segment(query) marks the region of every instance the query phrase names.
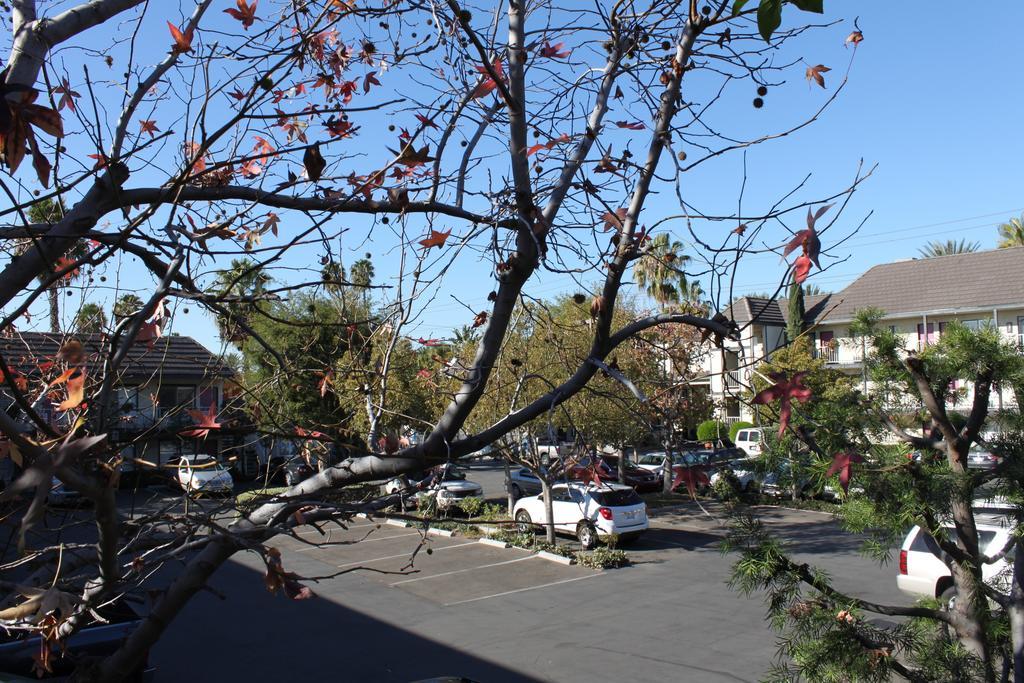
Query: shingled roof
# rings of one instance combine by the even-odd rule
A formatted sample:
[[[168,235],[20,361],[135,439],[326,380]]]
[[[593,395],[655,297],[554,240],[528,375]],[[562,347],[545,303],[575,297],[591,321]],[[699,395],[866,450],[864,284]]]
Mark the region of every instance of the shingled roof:
[[[198,382],[207,379],[232,377],[234,372],[201,344],[188,336],[172,335],[157,340],[151,350],[143,343],[137,343],[130,349],[120,369],[122,380],[144,381],[148,378],[158,376],[179,378]],[[110,347],[106,337],[98,334],[71,335],[31,332],[22,332],[10,337],[0,338],[0,352],[9,366],[29,375],[37,373],[39,364],[54,359],[62,345],[74,339],[82,344],[87,360],[87,365],[98,369],[102,359],[110,353]]]
[[[785,326],[788,320],[788,299],[784,298],[773,300],[760,297],[741,297],[726,311],[738,324],[753,321],[758,324],[766,325]],[[814,295],[805,297],[805,323],[811,324],[834,304],[832,294]]]
[[[980,310],[1007,305],[1024,304],[1024,246],[889,263],[872,267],[834,297],[836,307],[828,313],[827,320],[837,322],[853,319],[855,311],[871,306],[882,309],[889,317],[926,312],[950,312]]]

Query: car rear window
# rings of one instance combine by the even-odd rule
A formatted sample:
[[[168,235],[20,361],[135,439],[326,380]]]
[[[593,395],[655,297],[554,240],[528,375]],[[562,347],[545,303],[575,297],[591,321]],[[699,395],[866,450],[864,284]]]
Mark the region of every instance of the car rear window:
[[[620,490],[616,489],[611,491],[596,491],[591,493],[592,498],[600,505],[607,506],[623,506],[641,504],[642,500],[638,494],[632,489],[626,490]]]

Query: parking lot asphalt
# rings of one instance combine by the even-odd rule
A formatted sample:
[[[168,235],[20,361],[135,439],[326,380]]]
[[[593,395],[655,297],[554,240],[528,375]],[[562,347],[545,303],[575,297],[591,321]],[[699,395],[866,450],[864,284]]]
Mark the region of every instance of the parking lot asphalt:
[[[463,676],[478,681],[759,681],[776,655],[776,637],[765,624],[763,603],[737,595],[726,586],[732,560],[717,550],[719,521],[692,506],[653,517],[655,527],[630,550],[631,567],[603,572],[551,563],[521,550],[489,547],[463,537],[424,536],[419,530],[364,521],[323,538],[314,530],[303,531],[303,541],[279,539],[285,568],[305,576],[323,577],[342,571],[342,575],[310,584],[318,597],[297,603],[264,591],[259,560],[241,555],[213,578],[214,593],[199,596],[175,622],[153,654],[159,681],[202,680],[416,681],[440,675]],[[895,589],[894,568],[876,565],[856,554],[857,539],[841,532],[828,515],[765,507],[757,512],[789,544],[797,558],[808,560],[830,572],[839,587],[873,599],[907,604]],[[205,643],[201,676],[181,652]],[[303,542],[306,538],[330,544],[320,549]]]

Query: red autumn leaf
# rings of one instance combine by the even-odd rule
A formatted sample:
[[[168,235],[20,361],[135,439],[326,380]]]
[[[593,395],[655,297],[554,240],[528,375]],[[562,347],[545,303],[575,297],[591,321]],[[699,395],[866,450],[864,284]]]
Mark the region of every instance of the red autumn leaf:
[[[235,90],[227,92],[230,96],[239,101],[243,100],[247,97],[247,93],[241,91],[240,89],[236,88]]]
[[[592,300],[590,308],[590,313],[592,317],[596,317],[605,311],[606,305],[605,296],[595,296]]]
[[[201,154],[202,150],[202,146],[194,141],[191,141],[184,144],[184,149],[186,160],[195,159],[190,169],[195,173],[200,173],[206,170],[207,166],[204,154]]]
[[[851,480],[851,465],[855,463],[864,463],[864,458],[858,454],[846,451],[835,454],[832,462],[825,476],[828,478],[838,473],[840,484],[845,494],[848,493],[850,478]]]
[[[80,97],[80,94],[71,88],[66,78],[61,80],[61,84],[51,91],[54,95],[59,94],[60,98],[58,102],[57,109],[59,111],[66,107],[72,112],[76,112],[76,107],[74,102],[74,98]]]
[[[584,485],[591,483],[596,487],[600,488],[603,484],[600,474],[601,474],[598,465],[594,464],[582,469],[579,474],[579,478]]]
[[[815,81],[820,87],[825,88],[825,82],[823,74],[829,72],[831,69],[823,65],[819,64],[806,69],[806,78],[810,81]]]
[[[280,222],[280,218],[276,213],[270,212],[267,215],[261,227],[261,232],[271,231],[276,237],[278,234],[278,226]]]
[[[539,53],[541,57],[561,59],[567,58],[571,54],[571,50],[561,51],[565,44],[560,42],[552,45],[545,41]]]
[[[223,11],[237,20],[241,21],[242,25],[245,30],[252,26],[256,18],[255,15],[258,0],[254,0],[252,5],[248,5],[246,0],[237,0],[237,5],[238,9],[227,9]]]
[[[642,130],[646,128],[645,124],[639,121],[635,122],[620,121],[616,121],[615,125],[621,128],[632,130]]]
[[[11,369],[10,374],[8,376],[0,369],[0,382],[5,383],[11,382],[16,386],[18,390],[23,392],[28,389],[28,381],[26,377],[16,370]]]
[[[103,168],[107,165],[107,159],[105,155],[106,154],[99,153],[95,154],[90,154],[86,157],[94,159],[96,163],[94,165],[93,170],[99,170]]]
[[[67,399],[58,405],[57,409],[61,411],[66,411],[80,406],[84,398],[84,394],[86,375],[86,370],[83,368],[78,368],[66,381],[67,395]]]
[[[479,65],[474,66],[478,72],[484,75],[484,79],[475,87],[471,94],[471,100],[482,97],[493,91],[497,86],[496,82],[491,77],[486,67]],[[492,65],[493,70],[499,78],[504,79],[504,74],[501,60],[496,58]]]
[[[433,347],[444,345],[441,340],[432,338],[430,339],[419,338],[415,341],[424,346]]]
[[[562,135],[545,143],[536,144],[527,149],[527,156],[530,156],[542,149],[550,150],[557,145],[571,140],[570,136],[566,134],[562,134]]]
[[[430,379],[433,377],[433,373],[427,369],[421,369],[417,372],[417,376],[424,379]]]
[[[166,22],[173,39],[172,52],[177,53],[187,53],[192,51],[192,42],[194,35],[194,29],[190,28],[183,33],[181,30],[169,21]]]
[[[486,323],[488,318],[488,313],[485,311],[480,311],[474,318],[472,326],[474,328],[480,327]]]
[[[196,427],[180,433],[182,437],[204,439],[209,435],[210,431],[219,429],[222,425],[217,420],[217,409],[215,404],[211,404],[205,413],[199,410],[190,409],[187,411],[195,422]]]
[[[313,430],[314,431],[307,430],[296,425],[295,430],[296,435],[300,437],[307,438],[317,439],[317,440],[326,438],[325,434],[319,431]]]
[[[79,268],[75,266],[77,260],[67,257],[60,257],[55,261],[54,266],[55,273],[67,270],[61,277],[61,282],[69,282],[78,276],[80,272]]]
[[[367,73],[363,80],[363,87],[364,93],[368,93],[370,90],[372,85],[381,85],[380,81],[375,77],[376,71]]]
[[[435,122],[424,115],[420,114],[416,114],[415,116],[425,127],[429,127],[437,129],[439,128]]]
[[[251,179],[257,177],[262,174],[263,170],[256,160],[249,160],[238,168],[239,172],[244,178]]]
[[[325,397],[329,387],[332,386],[334,374],[333,369],[329,369],[324,372],[321,380],[319,383],[320,397]]]
[[[731,232],[739,236],[742,236],[747,228],[747,224],[741,224],[732,230]]]
[[[708,474],[702,467],[693,467],[678,465],[673,468],[674,477],[670,489],[675,490],[680,484],[685,483],[688,491],[693,499],[696,497],[697,487],[709,485],[710,481]]]
[[[820,269],[818,260],[821,246],[815,227],[816,221],[833,205],[825,205],[812,212],[808,206],[807,220],[807,228],[794,234],[783,250],[783,258],[787,257],[796,248],[802,246],[804,254],[814,265]]]
[[[613,213],[607,212],[601,216],[601,219],[604,223],[603,229],[607,231],[612,229],[621,230],[628,213],[628,209],[624,207],[623,208],[619,208]]]
[[[445,232],[431,229],[429,235],[424,239],[419,241],[419,244],[428,250],[433,247],[442,247],[452,232],[450,228],[447,232]]]
[[[144,133],[150,134],[151,138],[155,137],[155,133],[160,131],[156,125],[154,120],[139,120],[140,128],[140,135]]]
[[[255,143],[253,151],[264,155],[269,155],[276,151],[275,147],[266,139],[260,136],[254,136]]]
[[[759,392],[751,401],[755,404],[767,404],[779,400],[779,417],[780,425],[777,437],[782,437],[788,425],[791,415],[793,399],[804,404],[812,397],[812,390],[801,383],[808,373],[804,371],[795,373],[790,379],[783,373],[770,373],[770,377],[775,384]]]
[[[794,263],[794,282],[797,284],[801,284],[807,279],[812,263],[810,257],[805,254],[797,258]]]
[[[859,30],[855,30],[848,35],[844,42],[845,45],[849,45],[852,44],[855,48],[862,42],[864,38],[862,32]]]

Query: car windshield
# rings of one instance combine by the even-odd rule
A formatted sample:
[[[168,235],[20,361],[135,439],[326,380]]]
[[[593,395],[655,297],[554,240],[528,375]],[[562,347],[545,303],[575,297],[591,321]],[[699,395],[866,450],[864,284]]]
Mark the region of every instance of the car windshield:
[[[661,465],[665,457],[665,453],[659,453],[655,454],[647,454],[640,457],[638,461],[640,465]]]
[[[222,471],[223,467],[215,460],[211,456],[205,455],[200,455],[187,459],[186,464],[192,468],[207,472],[215,472]]]
[[[639,504],[643,502],[638,494],[632,489],[613,489],[615,490],[595,491],[591,492],[591,496],[599,505],[608,506],[626,506]]]
[[[467,479],[463,470],[452,467],[446,467],[443,472],[442,477],[442,481],[459,481]]]

